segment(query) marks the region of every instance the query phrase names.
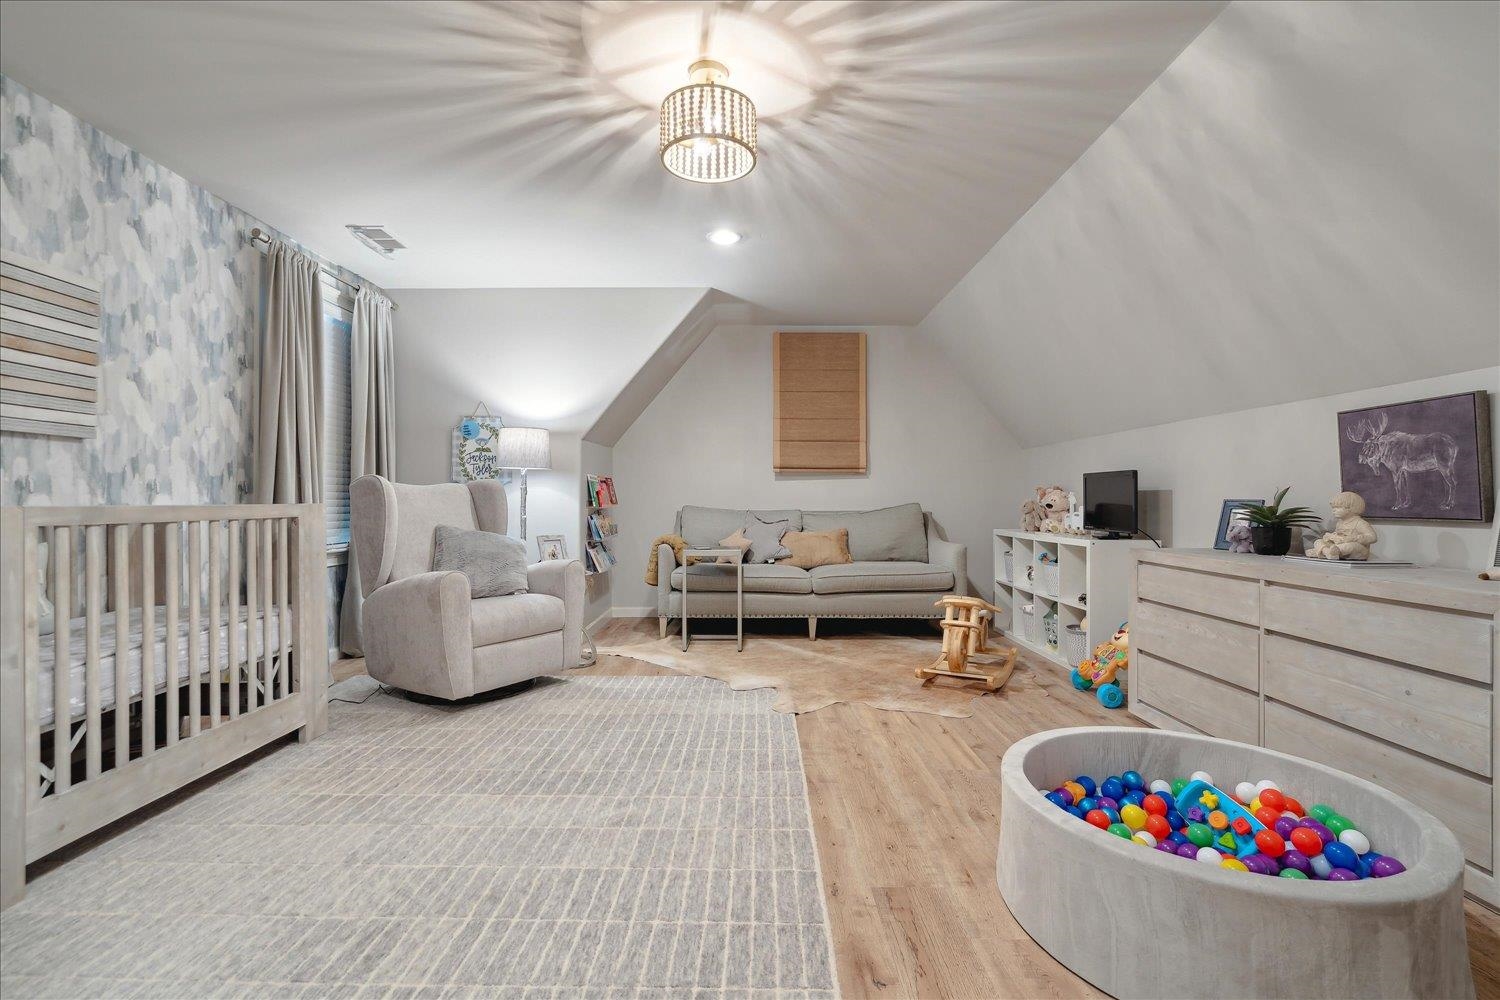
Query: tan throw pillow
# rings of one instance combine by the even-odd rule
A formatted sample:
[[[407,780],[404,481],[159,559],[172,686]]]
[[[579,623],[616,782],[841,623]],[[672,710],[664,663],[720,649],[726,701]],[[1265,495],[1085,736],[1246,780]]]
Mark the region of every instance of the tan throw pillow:
[[[731,535],[719,541],[719,545],[728,548],[737,548],[741,552],[742,560],[752,544],[750,539],[745,536],[742,528]],[[721,564],[731,563],[731,559],[726,556],[722,556],[716,561]]]
[[[853,561],[848,544],[848,528],[841,528],[824,531],[787,532],[782,538],[782,545],[792,552],[790,557],[779,560],[782,564],[805,569],[826,565],[848,564]]]

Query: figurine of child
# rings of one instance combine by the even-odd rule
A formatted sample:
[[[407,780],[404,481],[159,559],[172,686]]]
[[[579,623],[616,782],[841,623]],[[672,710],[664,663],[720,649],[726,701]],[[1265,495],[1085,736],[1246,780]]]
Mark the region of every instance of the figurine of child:
[[[1371,525],[1361,516],[1365,508],[1365,503],[1359,494],[1345,491],[1334,495],[1330,500],[1332,511],[1337,519],[1335,530],[1324,534],[1306,553],[1312,557],[1333,560],[1367,561],[1370,556],[1370,547],[1377,541],[1377,534]]]

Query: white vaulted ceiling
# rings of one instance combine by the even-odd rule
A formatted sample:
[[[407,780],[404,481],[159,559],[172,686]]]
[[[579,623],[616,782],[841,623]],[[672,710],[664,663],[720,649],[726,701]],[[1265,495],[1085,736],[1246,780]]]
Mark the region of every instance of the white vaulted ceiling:
[[[394,288],[714,287],[772,316],[802,323],[914,324],[924,316],[1220,11],[1222,3],[861,3],[805,0],[711,3],[428,2],[37,3],[8,0],[0,10],[0,70],[133,147],[379,284]],[[701,53],[728,63],[731,81],[763,105],[760,164],[748,178],[722,187],[689,184],[667,175],[656,158],[656,104]],[[382,224],[411,248],[388,261],[353,243],[344,225]],[[722,225],[746,235],[733,249],[710,246],[703,234]]]

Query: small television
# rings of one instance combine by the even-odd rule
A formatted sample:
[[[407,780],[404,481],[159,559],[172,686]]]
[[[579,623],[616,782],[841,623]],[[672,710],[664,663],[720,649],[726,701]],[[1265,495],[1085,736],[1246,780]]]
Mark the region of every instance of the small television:
[[[1138,470],[1122,470],[1107,472],[1086,473],[1083,478],[1083,516],[1085,529],[1106,537],[1131,537],[1138,531]]]

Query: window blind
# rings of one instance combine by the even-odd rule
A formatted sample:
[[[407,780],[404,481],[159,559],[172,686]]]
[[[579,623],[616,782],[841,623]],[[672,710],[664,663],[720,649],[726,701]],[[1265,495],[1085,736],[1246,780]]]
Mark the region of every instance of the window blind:
[[[325,272],[323,276],[324,320],[323,357],[324,400],[324,461],[323,486],[328,550],[345,549],[350,539],[350,515],[349,500],[351,413],[350,351],[353,302],[352,294]]]

